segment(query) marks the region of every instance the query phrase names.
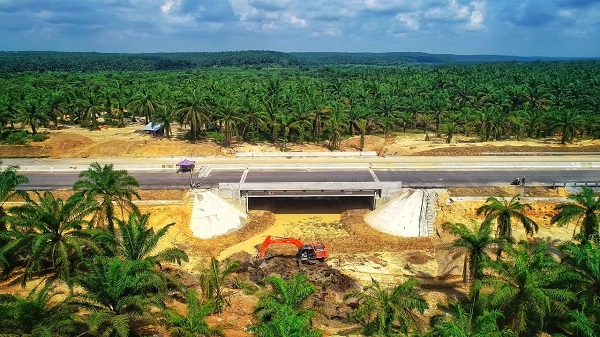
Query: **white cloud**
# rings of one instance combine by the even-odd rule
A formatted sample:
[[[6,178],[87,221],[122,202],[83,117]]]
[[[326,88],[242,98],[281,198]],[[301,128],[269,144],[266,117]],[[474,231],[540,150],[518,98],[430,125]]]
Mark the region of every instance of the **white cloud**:
[[[176,4],[174,0],[167,0],[161,7],[161,11],[166,14],[168,14],[173,6]],[[177,6],[179,3],[178,1]]]
[[[110,42],[113,37],[123,42],[118,47],[128,48],[127,38],[133,47],[166,50],[171,46],[216,50],[266,48],[272,46],[281,50],[310,50],[318,45],[321,50],[344,48],[359,51],[364,47],[366,51],[391,50],[439,50],[446,48],[445,52],[472,50],[483,54],[487,51],[506,54],[525,53],[529,45],[522,41],[553,41],[544,47],[564,55],[559,39],[567,40],[572,37],[582,46],[579,50],[589,50],[600,40],[600,1],[596,0],[330,0],[43,0],[0,0],[0,45],[4,50],[35,49],[50,45],[60,49],[61,43],[68,41],[68,48],[79,48],[86,50],[114,49]],[[571,45],[569,52],[578,50]]]
[[[290,23],[292,25],[298,27],[305,27],[307,24],[306,20],[300,18],[295,15],[290,13],[286,13],[286,18]]]
[[[469,18],[469,22],[467,23],[466,28],[470,30],[475,30],[482,29],[484,26],[485,17],[486,1],[476,1],[472,3],[473,9],[470,14]]]
[[[396,15],[396,20],[409,30],[414,31],[418,31],[420,27],[419,16],[415,13],[404,13]]]

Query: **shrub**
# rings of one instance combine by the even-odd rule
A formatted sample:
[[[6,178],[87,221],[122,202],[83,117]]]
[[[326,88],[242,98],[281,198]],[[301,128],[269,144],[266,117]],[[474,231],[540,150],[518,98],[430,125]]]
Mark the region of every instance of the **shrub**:
[[[32,142],[42,142],[48,139],[49,137],[47,133],[39,133],[35,134],[32,134],[30,138]]]
[[[29,143],[30,142],[30,138],[28,132],[24,131],[15,131],[17,132],[13,132],[9,133],[7,139],[6,137],[6,142],[7,144],[16,145],[25,145]]]

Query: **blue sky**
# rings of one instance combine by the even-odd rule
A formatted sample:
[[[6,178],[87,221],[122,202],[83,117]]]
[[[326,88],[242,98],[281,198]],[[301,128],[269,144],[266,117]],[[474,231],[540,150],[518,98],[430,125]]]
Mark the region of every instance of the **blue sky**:
[[[68,51],[127,52],[223,51],[234,50],[319,51],[366,52],[414,51],[434,53],[469,54],[493,54],[527,56],[600,57],[600,0],[0,0],[0,50],[45,50]]]

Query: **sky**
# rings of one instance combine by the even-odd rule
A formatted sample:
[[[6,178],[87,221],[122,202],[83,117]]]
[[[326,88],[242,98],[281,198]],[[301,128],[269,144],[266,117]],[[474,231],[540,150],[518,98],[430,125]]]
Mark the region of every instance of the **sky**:
[[[573,57],[600,57],[600,0],[0,0],[0,50],[81,51],[128,53],[149,52],[175,52],[253,50],[270,50],[286,52],[419,52],[470,55],[474,54],[528,56]]]

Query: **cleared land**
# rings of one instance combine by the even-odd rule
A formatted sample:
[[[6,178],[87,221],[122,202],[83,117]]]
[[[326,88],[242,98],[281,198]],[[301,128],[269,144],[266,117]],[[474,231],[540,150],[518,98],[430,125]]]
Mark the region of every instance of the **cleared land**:
[[[175,137],[170,140],[166,138],[155,138],[142,132],[144,124],[139,123],[122,128],[104,128],[98,131],[91,131],[78,127],[63,126],[60,130],[49,130],[49,139],[39,143],[32,143],[28,146],[0,145],[0,157],[94,158],[103,157],[158,157],[181,156],[195,157],[200,156],[231,156],[238,152],[267,152],[280,151],[280,147],[270,143],[252,143],[234,142],[231,147],[224,147],[217,143],[207,140],[195,142],[194,144],[175,138],[187,131],[173,125]],[[479,155],[492,152],[504,153],[511,152],[600,152],[600,140],[586,140],[563,146],[556,138],[536,140],[516,141],[480,142],[474,137],[456,136],[452,144],[447,144],[443,138],[432,137],[431,141],[424,141],[424,134],[397,134],[386,138],[379,136],[366,136],[364,151],[375,151],[380,155],[427,155],[438,156]],[[329,151],[324,144],[314,144],[288,144],[289,151]],[[358,151],[361,137],[356,136],[342,141],[341,151]]]

